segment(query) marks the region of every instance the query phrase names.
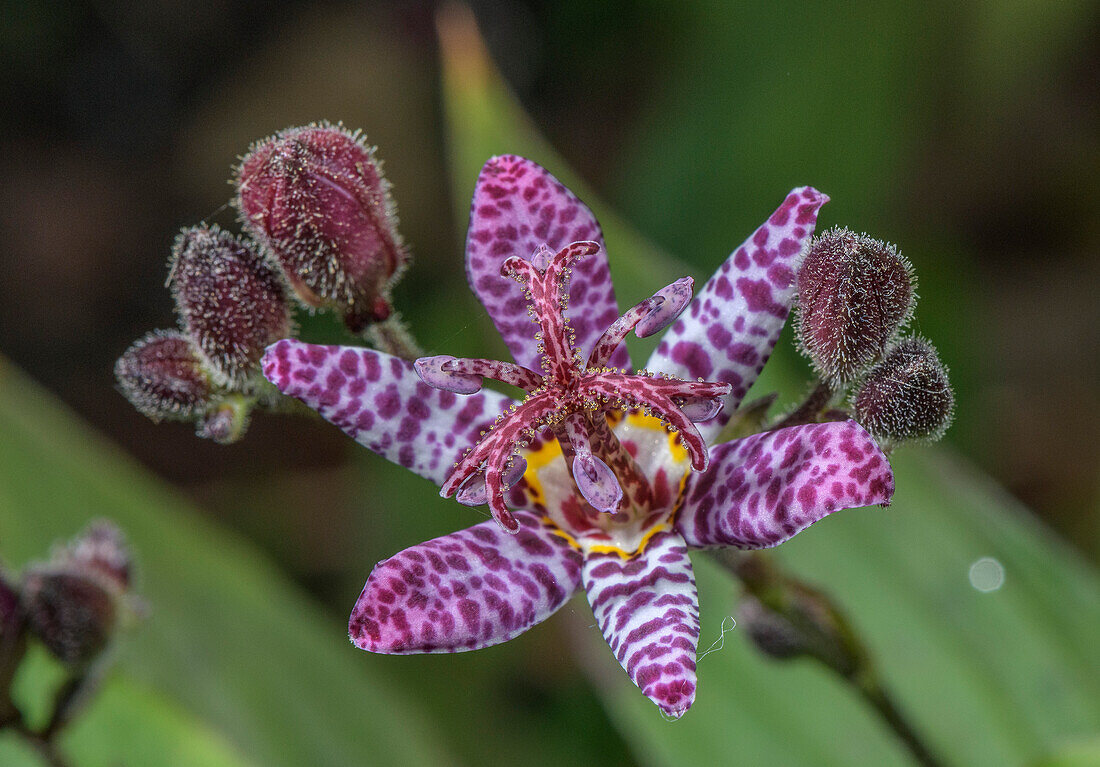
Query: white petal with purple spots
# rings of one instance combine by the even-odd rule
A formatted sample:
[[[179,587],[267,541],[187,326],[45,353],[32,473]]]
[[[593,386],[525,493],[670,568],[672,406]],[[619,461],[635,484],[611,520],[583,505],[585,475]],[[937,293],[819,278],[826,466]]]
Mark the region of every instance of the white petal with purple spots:
[[[262,362],[264,375],[284,393],[299,399],[367,448],[441,485],[457,460],[513,401],[509,397],[487,390],[467,397],[436,389],[422,382],[409,361],[364,348],[314,345],[286,338],[269,347]]]
[[[702,289],[684,313],[666,333],[646,365],[647,369],[665,372],[690,380],[700,379],[731,384],[733,388],[722,411],[714,418],[700,424],[700,431],[710,443],[726,424],[768,359],[788,316],[793,299],[797,265],[813,235],[819,210],[830,198],[811,187],[801,187],[792,191],[767,221],[733,253]]]
[[[467,277],[472,288],[485,307],[518,364],[541,372],[543,364],[534,339],[536,328],[531,321],[523,288],[510,278],[500,276],[501,264],[512,255],[529,260],[539,245],[546,244],[554,252],[573,242],[594,241],[602,245],[598,253],[578,261],[571,269],[568,316],[575,335],[575,344],[586,357],[597,339],[619,316],[600,226],[588,208],[544,168],[524,158],[510,155],[490,158],[479,175],[472,202],[466,245]],[[624,346],[619,347],[610,364],[615,367],[627,367],[630,363]]]
[[[509,640],[549,617],[567,601],[580,585],[581,555],[530,513],[518,512],[523,527],[516,536],[503,532],[493,520],[408,548],[374,567],[349,619],[349,636],[355,645],[371,652],[400,654],[455,652],[481,648]]]
[[[853,420],[791,427],[725,443],[711,449],[712,463],[707,472],[690,476],[675,527],[693,549],[723,546],[752,549],[776,546],[830,513],[846,508],[889,503],[894,487],[892,471],[883,453],[864,429]]]

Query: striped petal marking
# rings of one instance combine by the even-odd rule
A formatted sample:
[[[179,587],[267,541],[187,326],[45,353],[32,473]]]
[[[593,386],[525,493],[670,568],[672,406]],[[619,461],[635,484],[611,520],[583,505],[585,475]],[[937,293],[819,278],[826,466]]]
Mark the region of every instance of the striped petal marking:
[[[731,384],[731,393],[724,399],[722,412],[700,425],[700,432],[711,443],[728,421],[770,356],[788,316],[794,298],[796,269],[813,235],[819,210],[829,200],[828,196],[810,187],[801,187],[790,192],[780,207],[733,253],[699,292],[696,298],[664,336],[646,365],[647,369],[660,371],[691,380],[705,380]]]
[[[597,554],[586,557],[583,570],[584,587],[599,627],[616,658],[634,682],[668,717],[679,718],[693,704],[696,687],[696,651],[699,634],[699,611],[694,576],[684,541],[676,532],[666,531],[655,536],[640,554],[626,561],[613,554]]]
[[[494,645],[514,637],[549,617],[571,597],[581,583],[581,558],[579,553],[530,513],[517,512],[523,527],[517,535],[505,534],[492,520],[412,547],[376,565],[354,607],[349,622],[349,636],[355,645],[372,653],[401,654],[459,652]]]

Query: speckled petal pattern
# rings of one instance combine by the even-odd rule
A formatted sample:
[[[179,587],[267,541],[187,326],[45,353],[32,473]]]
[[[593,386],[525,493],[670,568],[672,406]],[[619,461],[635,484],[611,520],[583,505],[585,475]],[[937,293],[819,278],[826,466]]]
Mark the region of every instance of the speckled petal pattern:
[[[700,425],[700,431],[710,443],[726,424],[768,359],[789,314],[795,289],[795,274],[798,263],[814,232],[819,210],[830,198],[812,187],[794,189],[765,223],[731,255],[702,289],[684,313],[666,333],[647,364],[647,369],[669,373],[688,380],[700,379],[732,384],[732,391],[725,399],[725,406],[716,417]]]
[[[656,534],[641,554],[626,561],[616,554],[593,554],[585,559],[583,571],[585,589],[599,627],[616,658],[634,682],[667,715],[678,719],[694,702],[696,686],[696,651],[699,633],[698,601],[693,572],[684,541],[678,533],[667,531]]]
[[[573,242],[594,241],[602,245],[598,253],[580,260],[573,266],[569,286],[569,307],[567,314],[575,334],[575,344],[586,356],[597,339],[619,316],[600,227],[589,209],[545,169],[530,160],[511,155],[491,158],[480,172],[473,197],[466,246],[467,275],[470,285],[487,310],[518,364],[542,372],[542,360],[533,339],[537,328],[532,324],[522,286],[500,274],[501,264],[511,256],[530,259],[539,245],[546,244],[554,252]],[[630,363],[624,346],[611,358],[613,367],[627,367]]]
[[[688,479],[684,499],[675,526],[692,549],[725,546],[753,549],[776,546],[830,513],[843,509],[890,502],[894,488],[892,471],[883,453],[863,428],[853,421],[796,426],[755,435],[723,444],[711,449],[712,464],[706,473],[693,475]]]
[[[518,512],[522,526],[518,535],[505,534],[493,520],[412,547],[375,566],[353,610],[349,622],[349,636],[354,644],[367,651],[390,654],[458,652],[490,646],[510,639],[549,617],[566,602],[581,584],[581,555],[530,513]]]
[[[358,347],[320,346],[287,339],[268,347],[262,363],[264,375],[283,393],[298,398],[370,450],[441,485],[458,459],[512,402],[508,397],[488,390],[466,397],[434,388],[421,381],[410,362],[376,351]]]

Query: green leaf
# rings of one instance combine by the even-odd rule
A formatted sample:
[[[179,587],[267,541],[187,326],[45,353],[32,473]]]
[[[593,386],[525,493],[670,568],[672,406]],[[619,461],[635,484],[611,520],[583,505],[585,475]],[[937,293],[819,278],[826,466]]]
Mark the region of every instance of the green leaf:
[[[69,538],[94,517],[108,517],[120,524],[135,552],[139,591],[150,605],[150,613],[121,647],[119,670],[129,684],[169,700],[258,765],[343,765],[361,763],[366,753],[378,761],[405,764],[446,764],[437,736],[422,712],[385,678],[380,678],[347,642],[345,628],[304,597],[281,573],[247,544],[212,523],[73,418],[9,364],[0,360],[0,517],[0,545],[11,566],[45,555],[52,541]]]
[[[1094,738],[1090,740],[1072,744],[1059,749],[1054,753],[1035,762],[1031,767],[1100,767],[1100,738]]]
[[[0,731],[0,763],[8,767],[49,767],[44,758],[38,754],[32,746],[13,732],[9,731]]]
[[[1100,619],[1100,585],[1094,572],[1032,520],[1014,500],[954,454],[942,449],[914,449],[895,456],[898,493],[891,510],[867,509],[837,514],[782,547],[777,554],[793,571],[827,588],[850,614],[878,659],[885,682],[931,747],[959,765],[1004,765],[1036,758],[1064,741],[1100,730],[1100,648],[1095,641]],[[701,657],[699,697],[695,707],[678,723],[665,723],[618,668],[602,640],[586,618],[582,656],[614,721],[641,762],[651,765],[738,763],[798,765],[909,764],[907,751],[849,687],[812,662],[780,663],[763,658],[744,643],[740,629],[725,633],[721,649]],[[509,151],[526,152],[572,186],[574,180],[534,129],[487,60],[475,34],[460,18],[456,38],[444,33],[445,98],[457,205],[467,200],[478,166],[490,155]],[[654,217],[696,216],[679,222],[680,228],[725,219],[705,207],[690,213],[677,204],[699,204],[680,195],[673,202],[661,184],[671,166],[698,171],[708,157],[707,136],[690,143],[662,141],[660,151],[647,144],[653,172],[634,172],[648,183],[640,191]],[[614,278],[639,296],[676,272],[656,248],[646,246],[583,188],[574,187],[604,222],[610,254],[629,250],[629,261],[611,264]],[[720,637],[722,620],[735,613],[735,583],[725,572],[701,556],[695,557],[703,608],[703,648]],[[970,565],[982,558],[994,558],[1006,572],[1003,586],[986,594],[970,585]],[[792,354],[759,383],[786,392],[798,390]],[[672,99],[672,113],[690,113],[699,92],[688,89]],[[858,149],[888,159],[898,139],[878,139]],[[805,113],[804,87],[784,95],[792,115]],[[835,172],[836,188],[855,192],[859,173]],[[740,129],[751,132],[757,110],[749,103]],[[786,85],[781,82],[754,97],[768,100]],[[719,183],[717,167],[708,167],[711,188]],[[755,212],[743,227],[746,234],[760,217]],[[836,46],[856,41],[825,35]],[[783,44],[796,47],[806,41],[796,38]],[[789,185],[805,181],[800,170]]]
[[[244,760],[229,744],[223,735],[153,690],[144,687],[118,673],[112,673],[102,685],[96,685],[77,715],[64,729],[54,744],[77,767],[113,767],[117,764],[150,766],[201,765],[205,767],[250,767],[259,763]],[[63,666],[39,644],[32,643],[15,679],[13,695],[29,728],[40,731],[47,723],[57,691],[68,678]]]
[[[226,740],[222,734],[152,691],[118,677],[112,679],[99,691],[91,704],[65,733],[61,740],[63,751],[72,755],[74,764],[80,767],[114,767],[121,764],[148,767],[182,765],[202,765],[206,767],[257,767],[263,762],[244,759]]]

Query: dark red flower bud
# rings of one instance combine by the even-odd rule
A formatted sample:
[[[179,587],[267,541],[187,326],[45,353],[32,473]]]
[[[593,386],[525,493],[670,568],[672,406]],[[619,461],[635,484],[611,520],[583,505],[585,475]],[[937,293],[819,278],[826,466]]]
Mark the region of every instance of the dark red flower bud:
[[[183,328],[221,384],[239,386],[258,373],[258,363],[266,346],[290,334],[290,315],[281,278],[247,242],[216,227],[199,226],[184,230],[177,238],[172,253],[169,277]]]
[[[855,234],[846,229],[834,228],[815,239],[798,273],[797,282],[798,299],[797,332],[803,352],[811,359],[822,377],[836,383],[851,381],[870,364],[880,358],[888,342],[910,318],[915,301],[915,280],[911,265],[894,247],[862,234]]]
[[[69,544],[56,550],[48,563],[30,566],[24,574],[21,597],[28,627],[60,661],[75,667],[85,666],[104,650],[127,604],[130,583],[131,557],[117,528],[109,522],[96,522]]]
[[[789,659],[806,656],[816,658],[843,676],[850,677],[866,664],[866,654],[845,617],[824,593],[806,583],[785,574],[769,561],[759,556],[753,556],[742,561],[736,570],[745,588],[739,608],[738,616],[741,625],[754,645],[765,654],[778,659]]]
[[[206,406],[212,387],[209,377],[189,340],[177,331],[154,331],[130,347],[116,363],[115,374],[122,392],[138,410],[155,421],[163,419],[186,420]]]
[[[806,654],[807,646],[805,639],[786,617],[768,609],[755,597],[746,594],[741,600],[738,610],[739,623],[743,627],[752,643],[763,653],[777,659],[790,659]]]
[[[854,398],[854,407],[857,420],[877,439],[896,441],[918,439],[936,440],[942,436],[952,420],[954,408],[954,399],[946,368],[940,361],[934,347],[923,338],[908,338],[894,345],[883,360],[870,370]]]
[[[273,254],[299,298],[310,307],[332,308],[342,313],[346,324],[355,332],[390,315],[389,289],[409,258],[398,231],[395,206],[373,148],[367,146],[358,133],[351,133],[338,126],[322,125],[289,129],[254,145],[239,167],[237,204],[246,230]]]
[[[83,666],[96,657],[105,647],[116,623],[116,609],[114,600],[104,586],[96,581],[75,573],[30,571],[24,575],[23,595],[28,627],[59,660],[73,666]]]

